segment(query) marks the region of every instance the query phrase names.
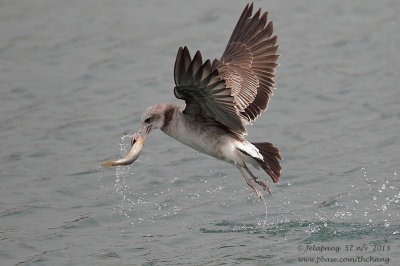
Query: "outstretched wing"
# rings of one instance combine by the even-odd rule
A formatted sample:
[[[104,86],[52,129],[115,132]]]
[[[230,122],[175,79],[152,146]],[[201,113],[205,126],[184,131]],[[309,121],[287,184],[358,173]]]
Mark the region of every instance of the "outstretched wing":
[[[174,73],[175,84],[174,93],[178,99],[182,99],[186,102],[186,106],[183,112],[184,114],[193,118],[213,122],[215,121],[227,127],[232,131],[239,134],[244,134],[245,130],[243,125],[243,121],[235,106],[234,99],[231,88],[227,88],[225,80],[221,79],[217,69],[212,70],[210,60],[206,60],[203,64],[201,55],[198,50],[192,61],[187,47],[180,47],[177,56],[175,64]]]
[[[234,98],[235,106],[245,124],[249,124],[257,118],[267,107],[272,91],[275,86],[275,70],[278,65],[276,62],[279,56],[276,52],[278,48],[276,36],[271,37],[273,30],[273,26],[272,22],[267,22],[267,11],[260,16],[261,8],[252,16],[253,4],[246,6],[235,28],[224,52],[220,60],[214,60],[212,67],[213,70],[218,70],[219,77],[225,81],[227,87],[231,89],[231,94]]]
[[[275,62],[279,56],[276,52],[279,46],[275,45],[278,37],[271,37],[273,29],[272,22],[267,23],[267,12],[260,16],[261,10],[258,10],[252,18],[253,4],[246,6],[234,30],[221,59],[212,63],[208,60],[203,64],[199,50],[192,60],[187,47],[179,48],[175,64],[174,74],[175,84],[174,93],[177,98],[185,100],[186,106],[183,113],[188,116],[199,119],[204,119],[211,122],[215,121],[227,127],[232,131],[239,134],[246,134],[244,125],[249,124],[257,118],[266,109],[275,84],[275,68],[279,65]]]

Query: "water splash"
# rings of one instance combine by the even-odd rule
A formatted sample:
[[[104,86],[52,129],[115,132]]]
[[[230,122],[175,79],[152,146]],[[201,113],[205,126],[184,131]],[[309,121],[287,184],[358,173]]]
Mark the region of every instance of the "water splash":
[[[133,171],[131,165],[127,166],[117,166],[115,172],[115,178],[116,176],[114,187],[116,194],[120,197],[118,205],[114,207],[114,215],[117,214],[123,217],[128,221],[132,228],[136,225],[135,224],[131,216],[131,213],[135,204],[136,204],[133,199],[132,190],[127,182],[127,178],[132,175],[135,175]],[[128,151],[130,147],[130,135],[122,135],[121,139],[119,144],[120,152],[119,156],[121,157],[125,155]],[[139,220],[140,223],[140,217]]]
[[[102,191],[102,193],[105,189],[105,187],[102,181],[103,179],[103,177],[104,167],[100,166],[98,168],[98,179],[100,186],[100,191]]]
[[[265,219],[263,220],[263,224],[262,228],[265,229],[266,229],[266,227],[268,219],[268,211],[267,204],[264,198],[262,198],[265,208]]]

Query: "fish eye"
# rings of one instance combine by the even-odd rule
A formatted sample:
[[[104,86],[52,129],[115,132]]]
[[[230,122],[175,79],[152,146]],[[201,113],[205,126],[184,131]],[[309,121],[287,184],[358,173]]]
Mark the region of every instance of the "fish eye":
[[[152,117],[149,117],[145,119],[144,122],[147,123],[147,124],[152,122]]]

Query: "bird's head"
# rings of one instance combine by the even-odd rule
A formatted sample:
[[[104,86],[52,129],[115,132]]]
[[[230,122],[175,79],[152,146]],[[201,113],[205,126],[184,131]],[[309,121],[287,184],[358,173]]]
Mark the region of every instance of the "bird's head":
[[[152,129],[160,129],[164,124],[164,113],[165,109],[164,104],[158,104],[149,107],[145,110],[141,117],[141,122],[138,131],[136,133],[141,135],[143,139],[145,139]]]
[[[144,141],[152,130],[155,129],[161,129],[165,124],[165,120],[170,118],[167,117],[169,112],[168,110],[171,110],[171,105],[169,104],[158,104],[149,107],[145,110],[141,117],[141,122],[138,130],[133,134],[132,135],[132,142],[134,142],[134,138],[140,135],[143,140]]]

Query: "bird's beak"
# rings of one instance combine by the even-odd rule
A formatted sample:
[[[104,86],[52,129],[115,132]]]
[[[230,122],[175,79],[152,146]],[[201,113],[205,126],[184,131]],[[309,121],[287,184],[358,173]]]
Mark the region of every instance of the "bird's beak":
[[[151,127],[153,126],[149,125],[144,125],[140,127],[139,130],[138,130],[131,135],[131,142],[132,146],[134,145],[136,141],[139,137],[140,136],[142,142],[144,143],[152,128]]]

